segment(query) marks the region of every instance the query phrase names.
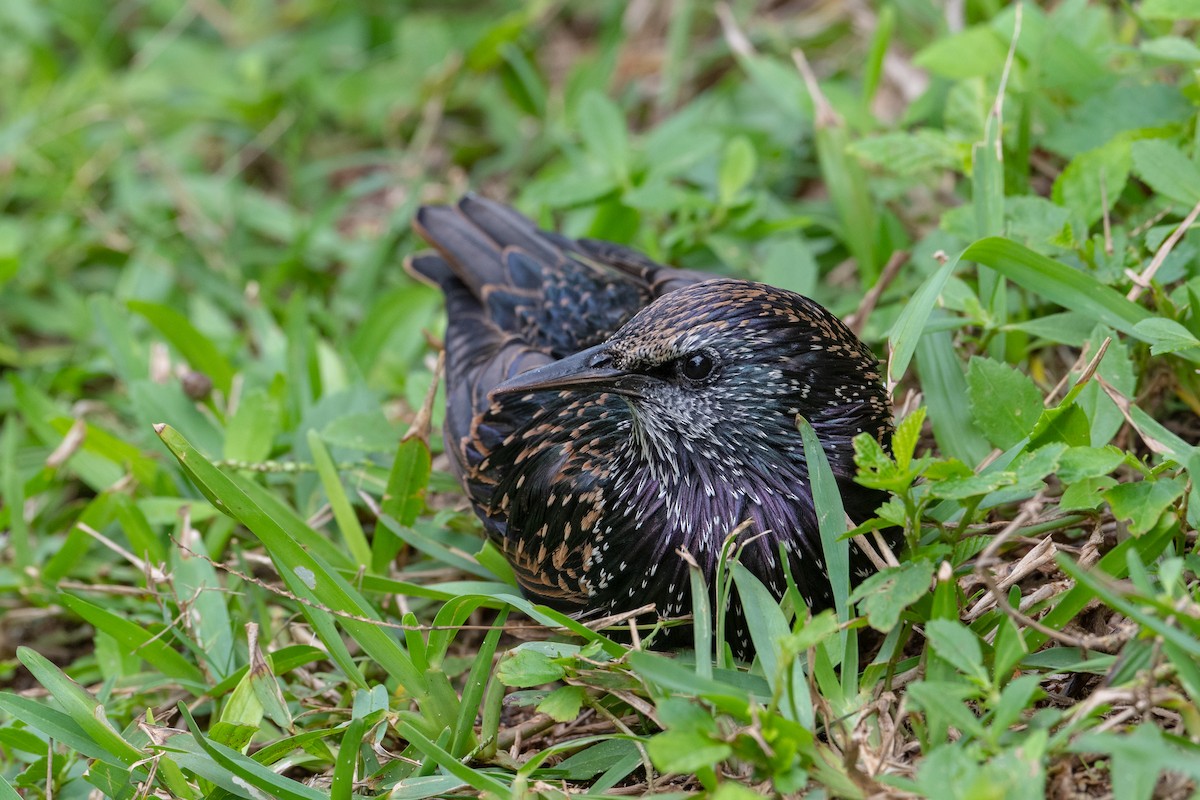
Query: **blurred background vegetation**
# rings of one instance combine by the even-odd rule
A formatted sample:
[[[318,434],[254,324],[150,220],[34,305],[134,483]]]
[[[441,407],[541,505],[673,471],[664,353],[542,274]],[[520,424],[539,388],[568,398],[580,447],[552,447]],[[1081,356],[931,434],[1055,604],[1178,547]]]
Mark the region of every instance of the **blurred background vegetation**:
[[[898,788],[932,797],[996,796],[1040,796],[1100,783],[1122,797],[1191,791],[1199,730],[1195,526],[1200,500],[1185,468],[1198,466],[1199,242],[1184,216],[1199,199],[1196,14],[1184,0],[1015,6],[990,0],[513,2],[336,2],[332,0],[4,0],[0,23],[0,686],[0,797],[136,796],[138,779],[187,798],[257,790],[283,797],[336,794],[555,791],[546,780],[633,791],[796,792],[809,785],[842,797]],[[627,667],[620,646],[529,648],[493,674],[494,636],[399,632],[403,654],[351,627],[343,659],[325,611],[452,626],[492,622],[512,588],[437,460],[398,444],[434,381],[425,331],[440,329],[440,297],[403,275],[401,259],[419,248],[408,225],[419,203],[453,201],[469,188],[512,203],[546,227],[628,243],[661,261],[770,282],[808,294],[855,323],[882,357],[891,352],[904,410],[929,409],[921,442],[945,458],[923,488],[912,488],[926,461],[892,482],[914,548],[874,626],[889,638],[872,667],[813,688],[825,738],[814,738],[814,712],[781,712],[774,660],[749,674],[687,664],[688,683],[650,656]],[[1091,584],[1052,625],[1115,637],[1101,656],[1083,638],[1036,659],[1047,637],[978,607],[979,582],[929,598],[936,565],[968,575],[971,557],[1032,497],[1048,498],[1010,557],[1021,560],[1047,530],[1081,560],[1116,551],[1103,572],[1130,581],[1151,612],[1133,614],[1125,588]],[[174,707],[182,699],[226,753],[191,744],[152,779],[140,761],[156,721],[185,727]],[[301,563],[268,526],[275,523],[361,592],[304,605],[286,573]],[[1050,555],[1023,585],[1030,614],[1046,609],[1070,586]],[[1038,417],[1110,335],[1099,381],[1082,383],[1058,417]],[[254,682],[246,623],[257,623],[279,681]],[[1000,271],[941,265],[988,235],[1006,240],[975,259]],[[907,707],[881,687],[935,664]],[[828,635],[798,631],[781,671]],[[244,750],[294,780],[253,772]],[[479,707],[502,747],[473,732]],[[1017,466],[1000,474],[985,467],[1003,449]],[[217,511],[246,496],[236,520]],[[506,685],[518,699],[498,716]],[[400,680],[415,663],[420,689]]]

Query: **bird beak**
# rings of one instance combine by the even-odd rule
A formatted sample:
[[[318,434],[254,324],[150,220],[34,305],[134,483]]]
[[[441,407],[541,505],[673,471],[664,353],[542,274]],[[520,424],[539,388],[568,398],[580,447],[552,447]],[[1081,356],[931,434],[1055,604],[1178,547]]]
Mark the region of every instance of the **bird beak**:
[[[617,382],[629,374],[624,371],[607,366],[611,363],[607,344],[601,344],[580,352],[556,362],[524,372],[497,385],[493,390],[493,394],[512,394],[536,391],[547,391],[583,388],[608,389],[620,392]]]

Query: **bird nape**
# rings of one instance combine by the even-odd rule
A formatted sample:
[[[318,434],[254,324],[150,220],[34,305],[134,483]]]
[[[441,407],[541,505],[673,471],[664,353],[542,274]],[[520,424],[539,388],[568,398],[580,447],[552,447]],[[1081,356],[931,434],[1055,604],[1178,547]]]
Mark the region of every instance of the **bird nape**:
[[[855,483],[852,438],[865,431],[889,447],[893,418],[876,357],[845,325],[812,299],[767,285],[665,267],[621,245],[595,240],[572,240],[544,230],[506,206],[469,194],[455,206],[421,207],[414,227],[438,252],[413,257],[409,270],[442,288],[447,305],[445,438],[450,460],[490,538],[505,553],[527,597],[586,620],[653,604],[664,618],[692,611],[685,548],[712,584],[724,539],[736,529],[743,545],[740,559],[778,598],[787,586],[779,547],[806,602],[816,610],[833,604],[797,417],[809,420],[825,451],[851,520],[868,520],[885,496]],[[740,606],[734,601],[727,617],[727,639],[740,656],[753,652]],[[689,644],[688,628],[668,627],[653,640],[654,647]],[[874,571],[870,559],[851,545],[851,578],[856,582]]]

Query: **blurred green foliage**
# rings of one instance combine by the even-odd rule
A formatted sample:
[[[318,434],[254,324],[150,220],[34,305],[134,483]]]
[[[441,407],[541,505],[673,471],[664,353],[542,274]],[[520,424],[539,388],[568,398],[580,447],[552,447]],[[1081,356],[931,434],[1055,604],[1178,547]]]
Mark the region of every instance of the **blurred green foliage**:
[[[0,797],[144,797],[139,783],[172,797],[561,796],[571,788],[745,796],[813,790],[851,798],[898,789],[929,797],[1043,797],[1055,786],[1108,784],[1119,798],[1196,785],[1200,714],[1196,469],[1200,469],[1200,246],[1190,213],[1200,201],[1197,11],[1181,0],[1121,4],[837,3],[333,2],[329,0],[133,1],[5,0],[0,15],[0,685]],[[780,605],[742,568],[724,571],[719,599],[734,585],[749,609],[759,657],[753,666],[734,664],[716,631],[697,625],[697,653],[646,653],[516,596],[511,574],[439,467],[439,440],[402,439],[435,380],[424,331],[440,328],[440,298],[402,274],[401,259],[419,248],[408,223],[419,203],[452,201],[469,187],[511,202],[549,228],[631,244],[662,261],[771,282],[808,294],[854,322],[888,363],[904,413],[892,453],[859,441],[860,479],[894,495],[858,533],[900,524],[910,544],[897,563],[840,598],[839,613],[809,617],[794,590]],[[503,625],[516,611],[556,640],[519,643]]]

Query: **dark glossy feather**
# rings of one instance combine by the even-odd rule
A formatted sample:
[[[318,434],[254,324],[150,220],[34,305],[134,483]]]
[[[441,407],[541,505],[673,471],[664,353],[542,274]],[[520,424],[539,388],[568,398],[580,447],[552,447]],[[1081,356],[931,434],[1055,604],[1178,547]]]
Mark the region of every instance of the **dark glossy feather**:
[[[883,496],[855,483],[851,439],[864,430],[889,445],[892,414],[874,356],[841,322],[808,298],[777,288],[664,267],[620,245],[592,240],[575,241],[546,232],[504,205],[468,195],[455,207],[423,207],[415,227],[439,252],[413,258],[409,268],[444,291],[449,321],[446,340],[447,451],[489,535],[504,552],[530,598],[581,616],[609,614],[654,602],[664,617],[690,612],[687,568],[676,551],[686,547],[712,580],[724,537],[745,521],[742,560],[779,597],[785,586],[780,544],[800,590],[815,608],[831,602],[796,416],[810,420],[830,460],[850,518],[869,518]],[[750,650],[744,625],[735,607],[729,636],[740,653]],[[871,572],[869,561],[852,547],[852,571],[856,580]],[[661,643],[678,643],[674,633]]]

